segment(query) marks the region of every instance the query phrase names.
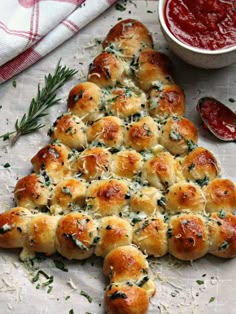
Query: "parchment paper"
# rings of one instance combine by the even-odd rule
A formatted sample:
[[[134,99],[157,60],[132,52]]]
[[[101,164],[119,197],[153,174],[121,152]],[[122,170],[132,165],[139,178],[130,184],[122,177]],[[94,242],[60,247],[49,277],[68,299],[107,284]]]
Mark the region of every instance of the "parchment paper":
[[[5,142],[0,141],[0,212],[5,211],[14,206],[13,195],[13,190],[17,180],[31,172],[30,158],[49,140],[46,135],[47,131],[58,115],[66,110],[66,101],[69,90],[79,81],[85,79],[89,63],[99,52],[98,47],[90,40],[94,38],[103,38],[111,27],[121,18],[135,18],[145,23],[152,33],[154,38],[156,47],[170,56],[174,64],[176,72],[176,82],[184,88],[187,98],[187,116],[197,125],[199,132],[199,144],[211,150],[217,156],[222,168],[222,176],[236,181],[235,143],[223,143],[217,140],[202,128],[198,115],[195,108],[198,98],[205,96],[213,96],[235,110],[236,102],[229,102],[230,98],[236,99],[236,65],[218,70],[202,70],[194,68],[184,63],[170,52],[161,33],[157,16],[157,9],[158,1],[136,1],[121,2],[127,7],[125,11],[117,11],[114,6],[85,28],[76,36],[39,62],[15,78],[16,88],[10,81],[0,86],[0,135],[13,129],[15,120],[27,111],[31,99],[36,93],[38,82],[43,82],[44,75],[53,71],[59,59],[68,66],[76,68],[80,71],[76,78],[65,85],[60,95],[62,99],[61,103],[50,111],[50,115],[44,118],[46,126],[38,132],[31,135],[22,137],[12,148]],[[69,272],[64,272],[56,268],[50,258],[40,263],[38,267],[54,278],[51,293],[47,293],[48,287],[36,289],[36,284],[31,283],[32,274],[18,260],[19,250],[1,250],[0,255],[0,314],[16,313],[21,314],[32,313],[37,314],[68,313],[72,308],[75,314],[94,313],[92,314],[104,313],[103,306],[104,289],[107,283],[102,274],[102,259],[96,258],[89,259],[84,263],[77,261],[70,262],[64,261]],[[180,262],[168,256],[160,259],[153,258],[149,259],[156,282],[157,291],[150,304],[149,313],[236,313],[236,300],[235,296],[236,280],[236,259],[225,260],[208,255],[201,259],[192,263],[186,262]],[[90,304],[85,296],[80,295],[81,289],[93,298]],[[7,163],[11,164],[8,169],[3,166]],[[196,280],[200,280],[204,283],[199,285]]]

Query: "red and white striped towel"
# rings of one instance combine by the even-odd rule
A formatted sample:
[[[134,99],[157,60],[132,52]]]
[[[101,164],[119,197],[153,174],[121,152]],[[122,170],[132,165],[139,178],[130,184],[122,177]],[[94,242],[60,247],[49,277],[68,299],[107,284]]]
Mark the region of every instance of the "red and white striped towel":
[[[87,24],[98,16],[117,0],[11,0],[9,1],[0,1],[0,84],[22,71],[37,61],[71,37]]]

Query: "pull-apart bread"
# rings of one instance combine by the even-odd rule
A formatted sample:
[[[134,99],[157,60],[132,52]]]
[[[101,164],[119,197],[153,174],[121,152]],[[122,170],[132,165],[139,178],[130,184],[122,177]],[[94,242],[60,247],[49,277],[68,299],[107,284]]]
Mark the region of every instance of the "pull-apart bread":
[[[111,280],[106,290],[104,300],[106,312],[110,314],[142,314],[148,311],[149,300],[155,293],[155,286],[150,276],[147,256],[161,257],[168,253],[181,260],[195,260],[208,253],[225,258],[233,258],[236,254],[236,191],[235,184],[228,179],[220,178],[220,170],[217,160],[209,150],[198,146],[198,132],[194,124],[184,116],[185,110],[185,96],[183,90],[174,81],[172,67],[168,57],[153,49],[153,42],[151,34],[143,24],[133,19],[128,19],[120,22],[111,29],[102,44],[103,50],[90,64],[88,72],[87,82],[81,82],[71,89],[68,98],[68,111],[56,119],[48,133],[51,140],[49,144],[39,150],[31,160],[33,167],[33,173],[21,178],[17,183],[14,191],[16,207],[0,215],[0,248],[23,248],[21,259],[32,258],[37,251],[49,255],[59,252],[65,258],[83,260],[95,254],[104,258],[103,272]]]

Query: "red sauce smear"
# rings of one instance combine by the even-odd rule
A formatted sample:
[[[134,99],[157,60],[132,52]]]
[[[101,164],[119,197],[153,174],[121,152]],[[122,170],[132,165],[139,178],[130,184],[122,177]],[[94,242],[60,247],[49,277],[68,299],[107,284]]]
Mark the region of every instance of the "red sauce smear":
[[[216,100],[212,98],[206,98],[199,102],[198,109],[203,120],[209,129],[218,137],[222,139],[227,141],[236,140],[236,117],[234,113],[227,107],[222,104]]]
[[[230,47],[236,45],[236,0],[167,0],[164,11],[166,23],[172,34],[178,39],[188,45],[209,50],[215,50]]]

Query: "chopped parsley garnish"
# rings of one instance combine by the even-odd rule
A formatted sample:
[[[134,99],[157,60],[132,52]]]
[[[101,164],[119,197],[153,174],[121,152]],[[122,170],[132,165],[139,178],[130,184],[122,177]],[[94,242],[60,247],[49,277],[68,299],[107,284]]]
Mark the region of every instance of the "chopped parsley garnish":
[[[54,277],[52,276],[50,276],[43,271],[41,270],[40,269],[32,279],[33,284],[34,283],[38,281],[40,277],[40,275],[44,277],[45,279],[46,277],[46,281],[41,283],[39,283],[36,285],[36,289],[39,289],[43,287],[48,287],[47,293],[50,293],[51,292],[53,287],[51,286],[49,286],[53,283]]]
[[[202,280],[196,280],[196,283],[199,285],[203,285],[204,283],[204,281]]]
[[[62,192],[67,195],[72,196],[70,189],[67,187],[62,187]]]
[[[7,223],[5,223],[0,229],[0,234],[3,234],[11,230],[11,226]]]
[[[114,292],[114,293],[110,295],[110,299],[112,299],[113,300],[118,298],[127,299],[127,295],[124,293],[117,291]]]
[[[5,168],[9,168],[11,165],[8,163],[6,163],[2,166]]]
[[[93,245],[95,246],[98,242],[100,239],[100,237],[96,236],[93,241]]]
[[[141,231],[147,227],[150,223],[148,220],[145,220],[140,228],[139,228],[134,232],[137,233]]]
[[[140,288],[141,287],[149,280],[149,277],[148,276],[144,276],[141,280],[137,282],[137,284]]]
[[[143,125],[143,129],[146,131],[146,135],[149,136],[153,135],[152,134],[152,132],[148,124],[144,123]]]
[[[177,141],[181,140],[182,136],[180,133],[175,130],[171,130],[170,134],[170,138],[175,141]]]
[[[188,148],[189,153],[190,152],[196,148],[198,146],[191,140],[186,140],[186,141]]]
[[[85,291],[81,290],[80,295],[86,297],[84,298],[88,298],[87,299],[90,304],[92,301],[92,297],[88,295]]]
[[[203,187],[204,185],[208,185],[209,181],[209,177],[206,176],[202,179],[197,179],[196,182],[199,186]]]
[[[188,166],[188,170],[190,173],[191,170],[195,168],[195,164],[193,163],[192,163]]]
[[[106,230],[111,230],[112,228],[112,226],[111,225],[107,225],[106,228]]]
[[[166,203],[166,201],[165,197],[161,197],[157,202],[158,206],[163,207],[165,207]]]
[[[64,233],[64,236],[68,239],[69,239],[73,240],[76,246],[82,250],[89,250],[87,246],[86,246],[80,241],[76,238],[75,234],[68,234]]]
[[[218,247],[219,251],[222,251],[227,249],[228,247],[229,249],[230,243],[228,241],[224,241],[219,247],[219,249]]]
[[[130,193],[128,191],[125,195],[125,199],[130,199],[131,197]]]
[[[118,3],[115,5],[115,9],[119,11],[125,11],[126,9],[126,7]]]
[[[64,263],[60,260],[53,260],[55,267],[65,272],[68,272],[68,269],[66,268]]]
[[[173,236],[172,232],[172,228],[168,228],[167,233],[168,238],[171,238]]]
[[[134,217],[131,222],[133,223],[131,224],[136,224],[136,223],[141,221],[143,219],[139,217]]]
[[[214,302],[215,298],[216,297],[212,297],[210,298],[208,303],[210,303]]]
[[[69,312],[69,314],[74,314],[74,310],[72,308]]]
[[[12,83],[13,87],[16,88],[16,80],[13,80]]]
[[[226,213],[223,209],[219,211],[218,216],[220,218],[224,219],[226,217]]]

